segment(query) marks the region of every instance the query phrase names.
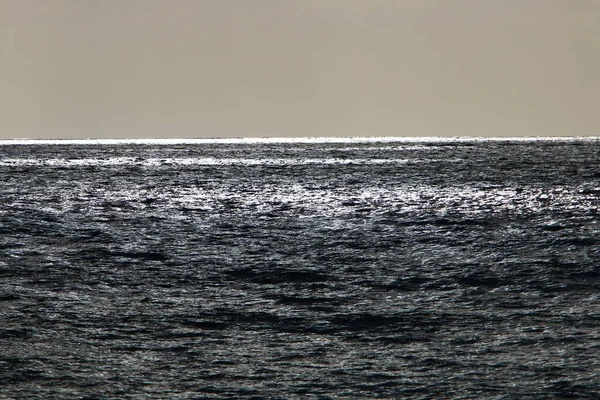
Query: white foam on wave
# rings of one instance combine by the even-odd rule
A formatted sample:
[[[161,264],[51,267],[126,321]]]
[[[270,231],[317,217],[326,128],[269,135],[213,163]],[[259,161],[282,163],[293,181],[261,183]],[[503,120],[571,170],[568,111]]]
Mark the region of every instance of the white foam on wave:
[[[316,143],[380,143],[397,142],[401,143],[464,142],[509,141],[527,142],[542,141],[597,141],[600,137],[592,137],[574,136],[572,137],[296,137],[290,138],[280,137],[258,138],[219,138],[185,139],[16,139],[0,140],[0,145],[121,145],[125,144],[158,145],[201,144],[253,144]]]

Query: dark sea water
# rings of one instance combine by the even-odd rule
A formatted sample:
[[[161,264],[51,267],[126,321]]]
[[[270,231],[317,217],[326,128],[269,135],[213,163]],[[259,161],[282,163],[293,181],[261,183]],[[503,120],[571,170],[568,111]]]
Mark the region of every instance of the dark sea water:
[[[349,140],[340,142],[163,142],[0,145],[0,398],[31,399],[211,399],[228,398],[283,399],[440,398],[483,399],[600,398],[600,140],[494,140],[363,141]]]

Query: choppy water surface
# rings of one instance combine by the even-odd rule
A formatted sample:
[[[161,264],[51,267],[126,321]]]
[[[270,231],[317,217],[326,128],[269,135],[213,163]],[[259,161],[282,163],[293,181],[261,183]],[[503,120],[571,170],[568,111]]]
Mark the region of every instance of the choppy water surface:
[[[17,398],[455,398],[596,398],[600,390],[600,217],[600,142],[595,140],[531,141],[431,141],[423,142],[367,141],[278,143],[256,142],[41,144],[0,145],[0,397]]]

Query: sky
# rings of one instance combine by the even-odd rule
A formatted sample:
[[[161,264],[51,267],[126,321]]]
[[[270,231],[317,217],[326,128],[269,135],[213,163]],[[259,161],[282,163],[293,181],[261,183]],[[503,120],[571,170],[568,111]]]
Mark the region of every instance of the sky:
[[[600,136],[600,0],[0,0],[0,138],[160,138],[370,136]]]

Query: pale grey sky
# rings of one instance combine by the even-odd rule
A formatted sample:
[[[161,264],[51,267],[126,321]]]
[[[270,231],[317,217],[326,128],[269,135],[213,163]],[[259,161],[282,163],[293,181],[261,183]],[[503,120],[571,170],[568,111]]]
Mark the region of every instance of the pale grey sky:
[[[92,138],[298,136],[439,136],[600,135],[600,0],[0,0],[0,138]]]

